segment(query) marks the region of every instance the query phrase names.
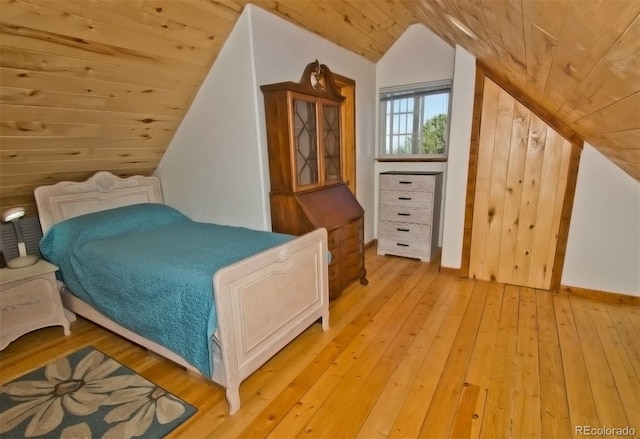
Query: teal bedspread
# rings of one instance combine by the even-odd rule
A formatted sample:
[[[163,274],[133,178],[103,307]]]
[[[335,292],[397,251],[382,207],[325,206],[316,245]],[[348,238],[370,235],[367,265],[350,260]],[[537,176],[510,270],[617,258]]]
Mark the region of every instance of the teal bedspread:
[[[252,255],[290,240],[291,236],[242,228],[195,222],[171,207],[159,204],[138,204],[72,218],[54,225],[41,240],[40,249],[44,258],[60,267],[59,274],[67,287],[76,295],[119,324],[176,352],[207,376],[212,374],[212,336],[217,326],[212,279],[217,270]]]

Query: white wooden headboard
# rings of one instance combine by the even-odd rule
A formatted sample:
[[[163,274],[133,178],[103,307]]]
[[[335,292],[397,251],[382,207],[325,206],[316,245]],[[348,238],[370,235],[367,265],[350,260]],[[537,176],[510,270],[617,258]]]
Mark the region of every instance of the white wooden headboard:
[[[35,189],[34,193],[41,226],[44,234],[54,224],[63,220],[85,214],[133,204],[148,203],[163,203],[160,181],[155,177],[134,176],[126,178],[121,178],[106,171],[99,171],[87,180],[83,182],[76,182],[66,181],[47,186],[41,186]]]

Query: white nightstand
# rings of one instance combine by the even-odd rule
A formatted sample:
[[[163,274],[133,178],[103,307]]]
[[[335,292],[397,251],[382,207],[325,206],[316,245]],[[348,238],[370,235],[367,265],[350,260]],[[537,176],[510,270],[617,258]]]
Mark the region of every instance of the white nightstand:
[[[36,264],[27,267],[14,269],[4,268],[0,270],[0,350],[4,349],[9,343],[28,332],[48,326],[63,325],[65,335],[70,335],[70,323],[64,313],[55,275],[58,267],[43,260],[39,260]]]

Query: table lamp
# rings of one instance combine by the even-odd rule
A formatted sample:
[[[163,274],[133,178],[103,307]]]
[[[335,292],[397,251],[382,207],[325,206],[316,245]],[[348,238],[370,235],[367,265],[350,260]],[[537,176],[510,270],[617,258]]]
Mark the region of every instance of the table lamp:
[[[7,261],[7,268],[21,268],[35,264],[39,260],[38,256],[32,255],[27,255],[27,254],[21,227],[18,220],[25,215],[25,210],[19,207],[8,209],[2,216],[2,222],[12,223],[16,234],[17,239],[19,256],[11,259]]]

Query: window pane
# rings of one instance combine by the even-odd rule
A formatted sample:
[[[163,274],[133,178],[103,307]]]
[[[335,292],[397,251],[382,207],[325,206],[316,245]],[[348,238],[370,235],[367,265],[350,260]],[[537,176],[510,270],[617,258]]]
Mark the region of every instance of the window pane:
[[[438,93],[428,95],[424,97],[425,101],[423,120],[424,120],[421,135],[422,154],[440,154],[444,153],[447,139],[447,132],[449,100],[449,93]]]
[[[448,137],[449,103],[451,90],[449,86],[439,84],[437,89],[431,89],[427,86],[422,90],[404,90],[397,97],[381,94],[380,110],[381,114],[381,142],[381,150],[383,155],[446,155]]]

